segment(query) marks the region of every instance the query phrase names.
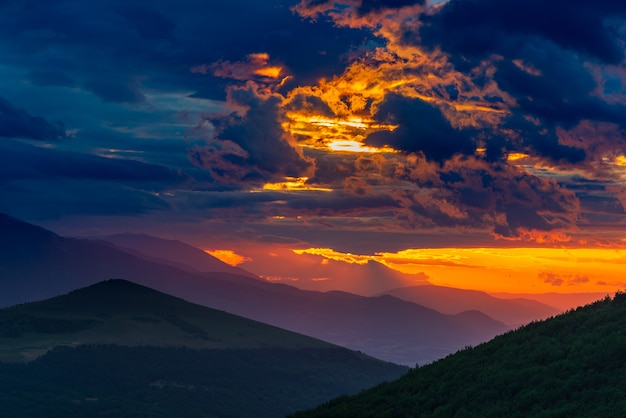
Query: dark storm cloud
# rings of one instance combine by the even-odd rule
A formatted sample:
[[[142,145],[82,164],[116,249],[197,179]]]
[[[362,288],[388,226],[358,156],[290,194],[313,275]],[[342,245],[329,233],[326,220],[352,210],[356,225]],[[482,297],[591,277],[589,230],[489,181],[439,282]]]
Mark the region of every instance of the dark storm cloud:
[[[424,5],[426,0],[362,0],[360,6],[357,7],[357,11],[362,14],[366,14],[375,11],[379,11],[385,9],[396,9],[407,6],[416,5]]]
[[[543,234],[549,234],[554,231],[571,229],[576,223],[579,210],[579,204],[575,194],[552,180],[539,178],[520,169],[503,163],[490,163],[474,157],[458,156],[440,165],[419,157],[406,164],[397,164],[394,174],[399,178],[414,183],[417,187],[413,189],[397,190],[391,194],[406,211],[397,214],[399,221],[412,228],[433,226],[463,228],[489,231],[496,237],[511,239],[533,230]]]
[[[330,0],[305,0],[300,3],[299,8],[306,9],[331,10],[343,6],[343,7],[350,6],[354,7],[356,11],[359,15],[365,15],[369,13],[376,12],[387,9],[398,9],[406,6],[419,5],[424,5],[426,0],[344,0],[340,1]]]
[[[226,116],[218,115],[210,120],[216,130],[214,139],[207,147],[193,150],[192,157],[198,165],[207,169],[219,180],[228,181],[244,181],[265,180],[287,176],[296,177],[305,175],[313,168],[313,161],[303,155],[293,140],[282,128],[280,107],[283,101],[282,96],[262,91],[255,83],[250,82],[245,87],[233,87],[229,89],[228,105],[233,111]]]
[[[184,193],[180,204],[193,211],[201,210],[201,216],[213,219],[231,218],[244,215],[250,218],[256,218],[263,221],[272,216],[284,216],[288,218],[302,217],[307,218],[328,217],[332,218],[338,216],[357,217],[380,213],[385,210],[399,209],[399,204],[390,196],[384,193],[380,194],[357,195],[347,192],[336,191],[332,193],[324,192],[290,192],[268,191],[252,193],[246,190],[240,191],[206,192],[194,192]]]
[[[331,117],[335,116],[334,113],[328,104],[318,97],[301,93],[298,93],[291,96],[288,102],[284,106],[285,111],[298,111],[310,114],[322,115],[324,116]]]
[[[558,129],[572,129],[583,120],[600,121],[626,127],[626,107],[621,103],[607,101],[598,91],[598,77],[603,78],[604,65],[622,65],[624,57],[626,2],[605,0],[593,2],[584,1],[548,2],[537,0],[516,0],[503,2],[495,0],[452,0],[437,12],[423,17],[423,25],[419,33],[404,33],[403,42],[441,48],[460,71],[468,71],[489,60],[495,68],[493,78],[501,89],[516,100],[511,117],[504,125],[503,129],[511,129],[519,135],[516,142],[551,160],[575,163],[587,159],[586,150],[594,142],[579,144],[577,148],[561,145],[557,136]],[[612,90],[621,91],[626,87],[618,81]],[[474,79],[479,84],[486,80]]]
[[[149,39],[172,39],[174,35],[174,31],[176,27],[176,23],[169,18],[158,12],[153,10],[148,10],[141,8],[132,9],[122,11],[121,14],[128,19],[128,21],[141,37]]]
[[[445,51],[452,53],[460,60],[471,58],[477,59],[495,53],[512,59],[529,39],[541,39],[548,40],[567,50],[573,50],[592,58],[611,64],[618,64],[625,56],[622,42],[617,35],[619,24],[613,19],[626,17],[626,3],[618,0],[604,0],[596,1],[576,0],[572,1],[512,0],[504,2],[497,0],[452,0],[440,12],[424,18],[425,24],[421,32],[422,40],[431,45],[441,45]]]
[[[30,219],[57,219],[72,215],[137,215],[171,209],[169,203],[160,197],[160,192],[174,188],[183,187],[188,177],[162,166],[135,161],[101,157],[93,155],[68,152],[55,149],[39,147],[13,140],[0,141],[0,212],[6,212]]]
[[[75,85],[74,81],[64,73],[57,71],[39,71],[35,70],[28,73],[27,77],[30,82],[38,86],[45,87],[52,86],[71,87]]]
[[[66,179],[55,182],[53,188],[48,180],[38,180],[26,182],[18,181],[6,186],[0,180],[0,212],[18,215],[24,219],[58,219],[73,215],[102,215],[106,216],[133,215],[133,216],[171,209],[168,203],[154,194],[108,182],[97,182],[79,179]]]
[[[194,90],[200,95],[222,95],[223,82],[189,74],[192,67],[221,60],[237,61],[251,53],[266,52],[282,61],[298,75],[298,82],[312,82],[319,77],[328,77],[343,70],[342,57],[352,45],[359,46],[368,35],[364,32],[338,28],[326,21],[314,26],[289,11],[289,5],[279,0],[263,2],[240,0],[216,3],[191,0],[169,1],[164,0],[127,2],[121,0],[84,2],[79,0],[39,1],[15,1],[0,3],[0,46],[7,62],[23,67],[37,85],[69,85],[70,80],[95,94],[104,101],[134,103],[142,101],[136,80],[141,79],[151,88],[182,88]],[[42,72],[44,68],[53,68],[47,74]]]
[[[378,122],[396,125],[399,127],[391,132],[383,131],[372,134],[366,139],[368,144],[379,146],[388,145],[395,149],[409,153],[414,152],[423,152],[427,158],[438,162],[442,162],[456,154],[473,154],[476,147],[468,132],[460,131],[453,128],[438,108],[429,104],[422,100],[409,98],[394,94],[389,94],[379,106],[374,117]]]
[[[8,141],[0,141],[0,181],[28,179],[43,179],[66,178],[106,181],[128,183],[150,183],[160,188],[184,182],[187,178],[184,174],[180,174],[165,167],[133,160],[106,158],[94,155],[69,152],[34,146],[20,142],[6,140]]]
[[[41,117],[32,115],[23,109],[16,108],[8,101],[0,96],[0,137],[22,138],[43,141],[55,141],[66,137],[65,128],[61,122],[56,122],[52,123]]]
[[[129,79],[112,77],[109,75],[98,79],[90,79],[84,83],[84,88],[90,91],[100,98],[103,102],[126,103],[141,103],[146,99],[140,90],[140,82],[136,79]]]

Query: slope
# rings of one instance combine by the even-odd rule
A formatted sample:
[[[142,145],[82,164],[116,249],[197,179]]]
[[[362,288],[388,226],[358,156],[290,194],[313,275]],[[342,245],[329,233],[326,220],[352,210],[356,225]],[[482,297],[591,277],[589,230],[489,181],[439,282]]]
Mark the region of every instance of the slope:
[[[389,290],[383,293],[397,297],[401,299],[425,306],[443,313],[454,314],[469,310],[478,310],[495,319],[512,326],[519,326],[534,320],[540,320],[558,314],[560,311],[552,307],[533,300],[521,298],[499,299],[481,291],[459,289],[442,286],[424,285]]]
[[[535,322],[517,330],[505,334],[474,348],[468,348],[435,363],[413,370],[398,380],[384,384],[355,396],[339,398],[314,410],[293,415],[297,417],[390,417],[403,416],[436,417],[579,417],[626,416],[626,328],[623,323],[626,316],[626,294],[618,293],[613,300],[608,298],[541,322]]]
[[[547,292],[549,293],[523,294],[501,293],[490,293],[491,296],[502,299],[507,300],[519,298],[534,300],[547,305],[552,306],[562,312],[571,309],[591,303],[603,298],[609,294],[607,293],[594,292],[584,293],[567,293]]]
[[[156,346],[186,346],[192,348],[226,349],[231,348],[332,348],[331,344],[312,338],[192,303],[125,280],[113,279],[74,291],[68,294],[43,301],[20,305],[0,310],[0,361],[17,360],[29,360],[59,345],[74,346],[84,344],[113,344],[135,346],[145,345]]]
[[[102,239],[113,244],[118,248],[129,251],[133,254],[149,258],[157,262],[173,265],[173,266],[197,272],[221,272],[235,274],[257,278],[255,275],[240,268],[229,265],[197,248],[177,240],[172,240],[155,237],[144,234],[116,234],[102,237]]]
[[[0,367],[0,408],[3,417],[22,416],[163,416],[200,417],[208,416],[263,417],[280,416],[345,393],[353,393],[381,382],[399,377],[408,369],[311,338],[191,303],[124,280],[110,280],[51,299],[0,310]]]
[[[220,272],[195,273],[135,256],[104,242],[64,238],[45,230],[6,216],[0,216],[0,247],[7,250],[0,253],[0,306],[4,306],[44,299],[111,278],[123,278],[196,303],[218,309],[341,345],[392,362],[410,365],[429,362],[453,352],[466,345],[479,343],[507,330],[505,325],[484,315],[444,315],[433,310],[389,296],[379,297],[364,297],[342,292],[321,292],[306,291],[282,284],[275,284],[244,276]]]

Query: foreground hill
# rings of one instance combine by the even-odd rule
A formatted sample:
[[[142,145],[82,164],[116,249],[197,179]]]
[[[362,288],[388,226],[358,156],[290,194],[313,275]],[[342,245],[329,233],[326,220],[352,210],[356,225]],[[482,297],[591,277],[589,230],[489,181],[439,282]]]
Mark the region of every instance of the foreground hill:
[[[308,406],[312,406],[341,394],[353,393],[381,382],[399,377],[407,368],[378,360],[325,342],[191,303],[124,280],[110,280],[51,299],[0,310],[0,410],[3,417],[22,416],[136,416],[165,417],[228,416],[237,417],[280,416]]]
[[[0,361],[25,361],[38,356],[59,345],[73,346],[85,344],[115,344],[133,346],[145,345],[219,349],[292,348],[337,348],[334,345],[306,336],[213,309],[191,303],[125,280],[116,279],[103,282],[47,300],[0,309]]]
[[[341,292],[326,292],[306,291],[282,284],[274,284],[250,277],[224,272],[200,273],[157,262],[123,251],[109,243],[87,240],[65,238],[46,230],[4,215],[0,217],[0,307],[44,299],[111,278],[126,279],[193,302],[311,336],[397,363],[410,365],[421,364],[438,359],[469,344],[477,344],[507,330],[507,326],[478,312],[466,312],[455,315],[444,315],[434,310],[389,296],[367,297]]]
[[[484,417],[626,417],[626,294],[618,293],[613,300],[608,298],[541,322],[532,323],[520,329],[505,334],[474,348],[468,348],[435,363],[411,371],[396,381],[384,384],[355,396],[339,398],[314,410],[294,415],[296,417]]]
[[[442,286],[428,285],[420,285],[395,289],[384,292],[395,297],[431,308],[443,313],[455,314],[470,310],[478,310],[493,318],[512,326],[520,326],[532,321],[548,318],[561,312],[560,310],[534,300],[522,298],[500,299],[480,291],[460,289]]]

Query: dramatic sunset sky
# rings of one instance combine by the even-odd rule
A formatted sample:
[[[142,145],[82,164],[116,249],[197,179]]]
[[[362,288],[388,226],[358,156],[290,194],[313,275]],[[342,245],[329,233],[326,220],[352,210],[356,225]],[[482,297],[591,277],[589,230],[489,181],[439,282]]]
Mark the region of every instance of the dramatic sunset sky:
[[[428,283],[503,292],[609,292],[626,287],[626,50],[626,3],[622,0],[301,0],[137,0],[0,0],[0,211],[43,226],[63,235],[98,236],[122,232],[144,233],[185,241],[271,280],[313,289],[341,289],[370,294],[390,286]],[[387,283],[378,282],[383,270],[396,276]]]

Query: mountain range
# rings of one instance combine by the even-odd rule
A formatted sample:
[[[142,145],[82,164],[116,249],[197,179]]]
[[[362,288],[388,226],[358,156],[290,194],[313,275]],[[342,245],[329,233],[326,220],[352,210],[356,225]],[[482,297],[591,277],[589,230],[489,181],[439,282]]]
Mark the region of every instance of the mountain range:
[[[257,276],[243,269],[229,265],[205,252],[197,248],[177,240],[163,239],[144,234],[127,234],[118,234],[101,237],[99,238],[105,241],[111,243],[117,247],[142,258],[146,258],[154,262],[171,265],[175,267],[193,272],[218,272],[234,274],[256,278]]]
[[[125,280],[114,279],[92,285],[52,299],[0,309],[0,412],[3,417],[58,416],[86,416],[275,417],[318,404],[340,394],[352,393],[404,374],[408,368],[385,362],[309,337],[191,303]]]
[[[408,301],[428,307],[447,314],[457,314],[469,310],[478,310],[513,327],[519,326],[533,321],[547,318],[560,313],[560,310],[534,300],[523,298],[499,299],[484,292],[431,285],[422,285],[389,290],[383,293]]]
[[[137,256],[106,242],[63,237],[41,228],[2,214],[0,218],[0,293],[0,306],[6,306],[48,298],[112,278],[123,278],[193,302],[239,315],[360,351],[381,359],[407,365],[422,364],[435,360],[464,346],[485,341],[507,330],[507,326],[477,311],[473,311],[450,315],[390,296],[367,297],[336,291],[323,293],[303,290],[282,284],[274,284],[245,275],[221,271],[211,272],[193,272],[173,266],[167,262],[157,262],[158,257]]]
[[[626,328],[623,323],[626,316],[626,293],[617,293],[614,298],[607,297],[594,303],[540,322],[534,322],[517,330],[506,333],[476,347],[469,347],[434,363],[412,370],[397,380],[383,384],[354,396],[338,398],[313,410],[295,414],[293,418],[336,417],[479,417],[483,418],[518,417],[626,417]]]

